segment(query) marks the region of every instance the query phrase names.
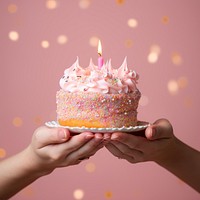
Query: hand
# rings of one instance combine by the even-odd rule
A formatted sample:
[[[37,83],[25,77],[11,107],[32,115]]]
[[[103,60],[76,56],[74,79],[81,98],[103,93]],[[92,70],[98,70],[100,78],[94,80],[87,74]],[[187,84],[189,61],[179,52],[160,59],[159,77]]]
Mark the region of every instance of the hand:
[[[31,144],[25,149],[19,153],[5,160],[1,161],[0,166],[0,175],[1,179],[0,184],[0,199],[8,199],[22,189],[42,176],[46,175],[52,172],[55,168],[79,164],[84,158],[88,158],[94,154],[101,148],[104,146],[102,134],[97,133],[95,134],[88,132],[82,133],[78,135],[71,137],[70,133],[67,129],[57,128],[53,129],[45,127],[40,127],[35,131],[33,135]]]
[[[173,133],[173,130],[171,125],[168,120],[164,119],[161,119],[156,121],[153,125],[148,126],[144,132],[145,137],[136,136],[129,133],[124,133],[120,132],[112,133],[110,140],[111,141],[106,144],[106,148],[115,156],[121,159],[125,159],[131,163],[135,163],[147,161],[157,161],[165,156],[167,156],[167,152],[169,152],[170,147],[171,147],[176,139]]]
[[[58,167],[63,167],[71,165],[75,165],[95,154],[99,149],[103,147],[103,138],[102,134],[98,133],[94,134],[89,132],[85,132],[71,137],[70,132],[66,129],[60,129],[56,128],[53,129],[45,127],[39,127],[33,135],[31,144],[29,146],[26,151],[29,165],[28,168],[37,171],[40,173],[47,174],[51,172]]]

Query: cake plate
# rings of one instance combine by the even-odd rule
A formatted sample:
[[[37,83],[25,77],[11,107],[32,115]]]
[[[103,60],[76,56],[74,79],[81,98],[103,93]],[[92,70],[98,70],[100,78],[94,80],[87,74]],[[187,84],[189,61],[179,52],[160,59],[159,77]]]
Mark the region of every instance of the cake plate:
[[[141,131],[148,127],[150,124],[147,122],[138,121],[137,126],[124,127],[118,128],[95,128],[81,127],[77,127],[63,126],[59,125],[57,121],[50,121],[45,123],[46,126],[52,128],[56,128],[60,127],[69,129],[70,131],[75,133],[88,132],[99,132],[103,133],[108,132],[134,132]]]

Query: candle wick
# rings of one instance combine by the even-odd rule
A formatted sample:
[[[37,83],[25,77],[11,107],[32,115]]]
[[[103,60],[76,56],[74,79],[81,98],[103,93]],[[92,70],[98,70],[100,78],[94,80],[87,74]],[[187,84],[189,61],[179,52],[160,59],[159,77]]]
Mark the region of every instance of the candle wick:
[[[101,53],[99,53],[97,54],[101,57],[102,56]]]

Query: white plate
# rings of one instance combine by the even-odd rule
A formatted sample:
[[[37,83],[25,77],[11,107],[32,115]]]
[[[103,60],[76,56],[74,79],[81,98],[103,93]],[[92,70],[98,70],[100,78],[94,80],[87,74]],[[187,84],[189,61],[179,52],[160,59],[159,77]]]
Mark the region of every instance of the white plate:
[[[138,131],[143,130],[148,126],[149,126],[149,123],[145,122],[138,122],[137,126],[124,127],[118,128],[93,128],[81,127],[77,127],[63,126],[59,125],[57,121],[50,121],[45,123],[45,124],[47,127],[54,128],[61,127],[69,129],[72,132],[79,133],[88,131],[91,132],[134,132]]]

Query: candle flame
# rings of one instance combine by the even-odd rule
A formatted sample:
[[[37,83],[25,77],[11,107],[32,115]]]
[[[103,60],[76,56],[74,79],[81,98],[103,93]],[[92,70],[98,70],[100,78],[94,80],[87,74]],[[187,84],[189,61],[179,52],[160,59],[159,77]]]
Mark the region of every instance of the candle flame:
[[[99,39],[98,46],[98,53],[101,57],[102,55],[102,48],[101,41]]]

